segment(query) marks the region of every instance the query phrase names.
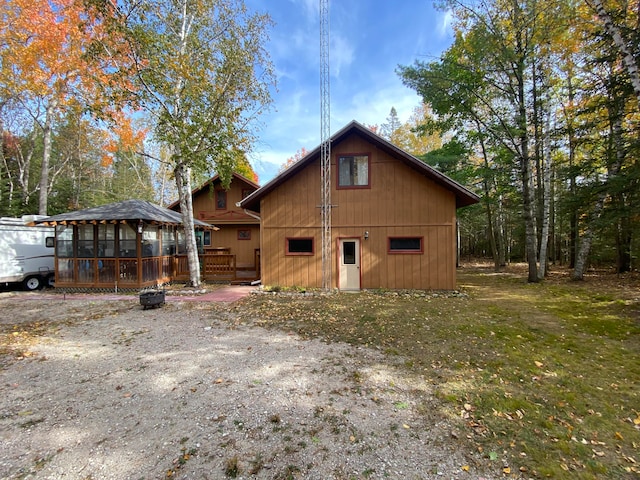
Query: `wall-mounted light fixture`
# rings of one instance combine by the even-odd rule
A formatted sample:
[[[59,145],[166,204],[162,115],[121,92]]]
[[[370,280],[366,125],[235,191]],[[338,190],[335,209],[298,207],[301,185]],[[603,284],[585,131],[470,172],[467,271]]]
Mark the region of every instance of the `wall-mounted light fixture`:
[[[370,232],[366,231],[364,233],[364,238],[365,240],[369,238],[369,233]]]
[[[143,233],[143,224],[142,220],[139,220],[137,228],[138,233],[141,234]]]

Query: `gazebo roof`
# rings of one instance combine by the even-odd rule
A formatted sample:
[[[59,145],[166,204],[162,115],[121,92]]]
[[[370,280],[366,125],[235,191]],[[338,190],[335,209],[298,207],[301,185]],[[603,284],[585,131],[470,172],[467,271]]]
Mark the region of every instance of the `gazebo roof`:
[[[163,207],[141,200],[126,200],[119,202],[75,211],[51,216],[37,220],[33,223],[38,224],[54,225],[70,223],[74,222],[79,223],[89,223],[93,222],[106,223],[126,221],[135,222],[142,221],[152,223],[167,225],[182,225],[182,221],[181,214]],[[194,226],[201,228],[216,228],[211,225],[194,219]]]

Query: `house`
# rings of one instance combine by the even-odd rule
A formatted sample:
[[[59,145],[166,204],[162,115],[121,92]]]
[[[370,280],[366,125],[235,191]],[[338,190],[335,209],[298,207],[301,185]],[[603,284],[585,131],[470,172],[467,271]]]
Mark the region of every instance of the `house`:
[[[188,278],[188,271],[184,231],[180,214],[168,209],[141,200],[129,200],[38,219],[33,223],[55,226],[55,288],[108,289],[137,289],[164,283],[181,278]],[[195,220],[196,231],[212,229],[211,225]]]
[[[259,217],[248,214],[236,204],[259,188],[258,184],[237,173],[233,173],[229,188],[225,189],[218,175],[214,176],[192,191],[193,214],[194,218],[217,227],[216,231],[203,230],[198,236],[198,243],[202,247],[201,252],[207,256],[214,254],[232,256],[230,264],[235,266],[236,273],[233,277],[256,278],[259,267],[260,225]],[[175,202],[167,207],[176,211],[180,210],[179,202]],[[207,279],[207,271],[202,272]]]
[[[331,137],[331,249],[332,287],[342,290],[386,288],[391,289],[454,289],[456,285],[456,209],[477,203],[480,198],[466,188],[354,121]],[[279,286],[322,287],[321,206],[321,175],[320,146],[242,201],[239,205],[261,217],[261,277],[263,286]]]

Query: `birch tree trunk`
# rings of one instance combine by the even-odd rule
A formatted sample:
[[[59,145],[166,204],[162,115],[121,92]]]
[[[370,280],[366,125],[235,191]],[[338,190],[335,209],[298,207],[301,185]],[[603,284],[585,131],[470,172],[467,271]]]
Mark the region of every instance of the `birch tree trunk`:
[[[52,140],[53,118],[56,105],[54,100],[51,100],[47,106],[45,116],[45,121],[43,127],[43,154],[39,187],[39,215],[47,215],[49,182],[49,168],[51,156],[52,144]]]
[[[594,209],[591,219],[582,236],[579,249],[576,255],[575,267],[571,276],[572,280],[582,281],[584,278],[584,273],[586,269],[588,256],[590,252],[593,239],[593,221],[600,217],[603,209],[606,193],[602,192],[599,196]]]
[[[0,201],[6,206],[10,209],[12,205],[14,187],[11,172],[4,153],[4,122],[1,114],[4,104],[0,104],[0,161],[1,161],[7,176],[6,181],[5,181],[0,173],[0,181],[5,182],[8,187],[8,191],[5,198],[1,195],[5,192],[0,191]]]
[[[547,119],[546,131],[544,135],[543,144],[543,154],[544,158],[543,169],[543,190],[542,213],[542,228],[540,250],[540,258],[538,270],[538,278],[543,280],[546,274],[547,254],[549,239],[550,210],[551,174],[552,163],[550,143],[550,121]]]
[[[494,271],[499,272],[501,267],[500,256],[497,245],[496,224],[491,203],[489,200],[490,196],[489,180],[485,173],[483,180],[483,188],[485,196],[484,200],[487,219],[487,223],[489,230],[489,235],[490,245],[494,262]],[[490,171],[489,166],[489,161],[484,141],[481,135],[479,140],[483,157],[484,166],[487,173]],[[477,123],[478,130],[480,131],[480,125]]]
[[[596,204],[582,237],[579,250],[576,256],[576,264],[571,279],[580,281],[583,280],[588,257],[590,252],[594,233],[594,224],[600,217],[604,208],[604,204],[610,190],[603,187],[597,198]],[[611,183],[620,173],[625,156],[622,135],[622,120],[618,109],[611,116],[614,118],[610,134],[612,136],[616,155],[614,163],[608,169],[607,179],[605,183]]]
[[[187,255],[190,277],[189,286],[198,288],[201,284],[200,277],[200,265],[198,256],[193,213],[191,190],[191,168],[181,163],[176,166],[175,173],[175,177],[178,190],[180,207],[185,237]]]
[[[529,151],[529,133],[530,127],[527,115],[528,102],[526,80],[527,33],[524,28],[523,14],[518,1],[513,1],[513,22],[515,46],[514,50],[515,56],[513,63],[513,73],[515,84],[514,106],[516,110],[515,123],[518,130],[517,137],[517,151],[521,174],[523,205],[523,217],[525,225],[525,248],[528,266],[528,282],[538,282],[537,261],[537,239],[536,218],[534,213],[535,201],[535,192],[533,187],[532,168],[532,162]]]
[[[503,196],[501,194],[498,199],[497,208],[495,214],[495,221],[496,243],[498,258],[498,264],[500,268],[505,267],[507,262],[507,250],[508,240],[505,226],[506,222],[505,220]]]
[[[178,190],[183,226],[185,230],[185,237],[190,279],[189,286],[200,287],[200,264],[197,250],[191,192],[191,167],[183,158],[184,151],[178,151],[177,147],[172,145],[173,156],[176,161],[175,178]],[[183,0],[179,5],[180,11],[180,30],[178,34],[179,44],[179,56],[185,56],[187,49],[188,39],[194,19],[194,15],[188,12],[188,4],[187,0]],[[172,112],[175,119],[184,118],[185,113],[182,109],[182,93],[185,83],[185,79],[179,75],[174,86]]]
[[[624,66],[629,78],[638,102],[640,105],[640,69],[634,53],[628,46],[633,43],[624,39],[620,29],[614,22],[611,16],[604,6],[602,0],[591,0],[592,8],[594,8],[598,16],[603,23],[606,31],[613,40],[616,46],[621,53]]]

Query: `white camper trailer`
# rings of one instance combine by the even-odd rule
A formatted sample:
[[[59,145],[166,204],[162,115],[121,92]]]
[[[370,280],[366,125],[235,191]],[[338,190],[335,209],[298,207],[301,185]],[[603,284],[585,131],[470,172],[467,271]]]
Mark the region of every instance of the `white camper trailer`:
[[[20,218],[12,218],[4,217],[0,218],[0,284],[20,283],[28,290],[36,290],[45,285],[53,286],[54,281],[54,244],[55,232],[54,227],[40,226],[30,226],[26,225],[39,217],[33,216],[24,216]]]

